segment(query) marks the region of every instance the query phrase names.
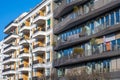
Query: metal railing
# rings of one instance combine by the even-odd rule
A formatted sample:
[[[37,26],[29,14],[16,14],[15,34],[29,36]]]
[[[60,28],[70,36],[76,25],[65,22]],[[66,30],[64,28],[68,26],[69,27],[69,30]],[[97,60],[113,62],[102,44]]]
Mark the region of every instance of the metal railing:
[[[16,69],[8,68],[6,69],[5,69],[1,72],[6,72],[11,70],[15,70]]]
[[[37,43],[37,45],[36,43],[33,47],[33,49],[40,47],[44,47],[44,46]]]
[[[4,39],[6,39],[12,35],[16,35],[16,33],[11,33],[7,35]]]
[[[13,57],[11,56],[7,56],[9,57],[6,57],[2,60],[4,61],[8,60]]]
[[[20,50],[20,54],[29,53],[29,50],[25,52],[25,50],[22,50],[21,52]]]
[[[34,62],[33,60],[33,64],[38,64],[39,62],[39,60],[35,60]]]
[[[24,22],[21,26],[22,29],[25,25],[25,24]]]
[[[80,32],[80,33],[69,36],[64,40],[63,39],[59,39],[57,42],[57,45],[55,46],[58,46],[65,43],[66,42],[74,41],[75,40],[80,38],[83,39],[81,38],[86,38],[95,34],[97,34],[103,30],[108,29],[106,28],[110,28],[108,26],[110,25],[109,22],[104,22],[104,23],[99,25],[95,27],[94,32],[94,34],[91,29],[90,34],[87,33],[87,30],[85,31]]]
[[[8,49],[10,47],[15,45],[12,44],[10,44],[4,48],[4,50]]]
[[[72,17],[68,17],[72,14],[67,15],[69,16],[67,17],[62,21],[58,23],[55,25],[53,26],[55,26],[54,29],[56,31],[60,30],[61,29],[67,25],[65,24],[69,24],[73,21],[75,21],[79,19],[76,17],[80,17],[80,16],[88,13],[94,10],[95,10],[94,5],[95,4],[91,4],[90,6],[89,4],[89,11],[87,13],[81,12],[81,13],[76,15]],[[104,3],[107,4],[109,2]],[[111,2],[112,3],[110,0],[109,4]],[[97,7],[96,9],[98,9]],[[75,1],[76,1],[77,0],[75,0]],[[114,0],[114,1],[115,1],[116,0]],[[73,12],[73,14],[74,14],[74,13]]]
[[[29,67],[29,65],[22,64],[18,66],[20,67],[19,68]]]
[[[54,64],[56,65],[60,65],[58,64],[63,63],[67,61],[68,62],[72,60],[70,59],[78,59],[91,56],[98,55],[98,54],[103,55],[101,53],[108,52],[112,51],[110,52],[114,51],[118,51],[119,50],[120,52],[120,45],[113,45],[115,46],[110,45],[112,46],[110,50],[106,50],[108,49],[105,47],[102,48],[104,49],[100,49],[97,47],[93,49],[94,48],[86,50],[82,49],[85,50],[80,54],[81,53],[77,54],[73,53],[73,54],[67,56],[63,56],[59,58],[54,59]],[[115,54],[117,53],[112,53]]]
[[[40,31],[45,31],[45,28],[43,28],[40,30],[38,29],[33,32],[36,33]]]
[[[40,13],[38,13],[34,16],[34,20],[35,19],[40,16],[44,16],[45,15],[40,15]]]

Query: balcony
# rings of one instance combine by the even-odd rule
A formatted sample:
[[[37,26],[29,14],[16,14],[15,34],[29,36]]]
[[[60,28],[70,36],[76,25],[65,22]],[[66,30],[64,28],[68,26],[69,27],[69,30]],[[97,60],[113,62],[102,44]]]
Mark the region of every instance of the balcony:
[[[64,21],[57,24],[54,28],[54,34],[58,34],[73,27],[76,25],[79,25],[85,22],[94,18],[107,12],[116,8],[120,6],[120,1],[116,0],[112,0],[114,1],[108,3],[108,4],[96,9],[93,10],[95,11],[90,11],[89,13],[85,14],[82,15],[82,17],[80,13],[77,17],[76,15],[76,18],[72,18],[71,20],[71,17],[67,17]]]
[[[29,58],[30,56],[29,52],[25,52],[23,49],[21,52],[20,50],[20,53],[18,57],[21,58]]]
[[[73,65],[79,63],[79,64],[82,63],[93,61],[101,60],[105,59],[112,58],[120,56],[120,45],[114,45],[116,46],[112,47],[112,49],[108,51],[107,50],[105,51],[101,51],[100,49],[96,49],[94,52],[92,49],[83,51],[81,54],[74,54],[73,52],[74,55],[65,56],[54,60],[53,64],[55,68],[56,67],[64,66]]]
[[[28,78],[19,78],[19,80],[28,80]]]
[[[40,46],[39,44],[35,44],[33,48],[33,51],[31,52],[40,54],[42,53],[45,53],[46,49],[44,46]]]
[[[18,46],[12,45],[14,44],[10,44],[4,48],[3,54],[9,54],[10,52],[10,54],[18,49]]]
[[[31,40],[27,38],[22,37],[20,40],[20,43],[18,44],[23,45],[29,45],[30,42],[31,44]]]
[[[74,35],[66,39],[67,40],[63,42],[62,40],[58,40],[58,41],[55,47],[54,46],[54,50],[58,50],[73,46],[79,44],[80,44],[84,42],[89,41],[91,38],[95,38],[103,36],[108,34],[113,33],[120,30],[120,24],[118,24],[108,27],[105,26],[107,25],[103,25],[103,29],[97,29],[100,30],[95,33],[95,34],[85,36],[87,35],[85,35],[81,36],[81,33]]]
[[[43,62],[45,61],[41,62],[39,60],[35,60],[34,62],[33,60],[33,65],[34,63],[33,68],[37,69],[42,68],[48,68],[52,67],[52,64],[48,63]]]
[[[45,76],[37,77],[39,76],[35,76],[34,75],[33,80],[50,80],[50,76]]]
[[[19,37],[17,34],[13,33],[12,33],[8,35],[4,38],[4,43],[7,44],[11,43],[11,41],[13,41]]]
[[[25,26],[25,25],[21,27],[20,32],[28,32],[33,28],[30,26]]]
[[[27,65],[21,64],[20,66],[19,64],[19,68],[18,71],[21,72],[27,72],[31,70],[29,66]]]
[[[43,30],[38,30],[38,29],[34,31],[34,33],[32,37],[35,38],[45,38],[46,32],[45,33],[45,28],[41,29]]]
[[[120,74],[120,71],[115,71],[115,72],[105,72],[105,73],[99,73],[97,72],[97,75],[99,75],[99,78],[101,76],[102,78],[105,78],[105,80],[113,79],[114,80],[114,79],[120,79],[119,73]],[[89,78],[88,76],[91,76],[91,78],[93,78],[93,74],[91,75],[91,74],[85,74],[88,75],[88,76],[80,76],[80,74],[78,76],[69,76],[69,80],[70,78],[73,79],[74,78],[74,80],[76,80],[75,77],[78,79],[78,78],[81,78],[81,77],[84,78],[85,77]],[[55,78],[58,80],[66,80],[66,76],[65,75],[62,75],[61,77],[56,76]],[[98,78],[98,76],[96,76],[96,78]],[[93,80],[93,79],[90,79],[90,80]],[[96,80],[99,80],[99,79],[96,79]],[[95,75],[95,74],[94,75]],[[67,76],[68,77],[68,76]],[[79,77],[78,76],[79,76]],[[78,78],[77,77],[78,77]],[[95,77],[94,77],[95,78]]]
[[[18,24],[12,21],[9,25],[8,23],[8,26],[5,27],[4,32],[4,33],[9,34],[11,31],[12,30],[16,28],[17,28]]]
[[[7,76],[15,75],[16,73],[15,69],[7,68],[8,69],[4,69],[2,73],[2,75]]]
[[[70,2],[68,4],[66,0],[63,0],[61,4],[62,5],[58,5],[60,6],[54,10],[54,14],[55,12],[54,17],[54,18],[58,18],[62,16],[71,11],[72,11],[72,10],[74,7],[75,6],[81,5],[89,1],[90,0],[73,0]]]
[[[3,60],[3,64],[6,65],[15,63],[17,60],[17,59],[11,56],[7,57],[6,56]]]
[[[6,57],[2,60],[4,61],[8,60],[13,57],[11,56],[7,56],[9,57]]]
[[[35,24],[45,24],[45,20],[48,18],[46,16],[42,16],[39,14],[37,14],[34,19],[33,22]]]

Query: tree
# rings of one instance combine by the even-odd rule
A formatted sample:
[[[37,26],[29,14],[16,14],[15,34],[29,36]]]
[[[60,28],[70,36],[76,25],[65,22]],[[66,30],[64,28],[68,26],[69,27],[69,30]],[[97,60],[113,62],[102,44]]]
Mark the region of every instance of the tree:
[[[57,80],[58,76],[57,77],[57,73],[55,69],[52,69],[51,74],[50,78],[51,76],[51,80]]]
[[[98,70],[91,72],[93,73],[89,73],[86,71],[88,71],[86,67],[84,67],[80,69],[78,68],[68,71],[65,75],[65,80],[105,80],[105,79],[109,80],[109,78],[110,76],[103,72],[99,72]]]

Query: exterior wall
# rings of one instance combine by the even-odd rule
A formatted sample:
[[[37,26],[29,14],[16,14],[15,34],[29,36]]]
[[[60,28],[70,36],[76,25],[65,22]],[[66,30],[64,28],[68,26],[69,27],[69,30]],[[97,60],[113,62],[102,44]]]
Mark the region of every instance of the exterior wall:
[[[107,33],[106,34],[98,35],[103,32],[104,33],[105,33],[104,29],[105,30],[112,27],[116,28],[115,24],[116,25],[120,25],[120,7],[115,7],[115,8],[105,12],[103,14],[99,11],[101,14],[98,15],[93,17],[88,16],[94,13],[98,10],[102,10],[104,8],[109,4],[112,3],[113,0],[91,0],[86,2],[82,4],[83,1],[82,1],[78,3],[82,5],[77,5],[76,1],[72,0],[64,2],[65,1],[56,1],[55,5],[59,6],[55,9],[53,14],[55,14],[54,19],[54,32],[56,40],[56,44],[54,47],[55,54],[55,58],[53,62],[53,66],[57,69],[57,73],[56,73],[58,78],[64,77],[68,74],[69,70],[71,75],[73,69],[74,72],[74,69],[79,68],[80,72],[82,72],[83,67],[87,68],[87,73],[94,73],[95,71],[108,73],[115,72],[120,72],[119,59],[120,58],[118,54],[118,56],[114,56],[108,57],[109,53],[114,54],[118,53],[119,54],[119,50],[120,48],[117,46],[120,46],[119,43],[120,38],[119,34],[119,30],[114,30],[113,28],[113,32]],[[98,57],[102,56],[101,58],[98,59],[94,58],[98,56]],[[106,28],[101,29],[103,26],[106,27]],[[107,54],[106,55],[106,57],[103,56],[101,55]],[[107,22],[106,16],[107,17],[109,18]],[[66,3],[66,5],[62,5],[65,3]],[[114,51],[118,51],[118,52],[114,52]],[[115,77],[113,78],[117,78],[119,77]],[[114,2],[117,3],[117,1]],[[67,9],[69,10],[64,10]]]
[[[7,77],[2,75],[2,71],[4,70],[4,66],[2,65],[4,56],[2,52],[3,52],[3,49],[5,46],[2,40],[0,43],[0,72],[1,76],[0,74],[0,80],[6,80],[7,78]]]
[[[21,79],[26,80],[30,80],[33,76],[33,78],[36,77],[41,78],[43,76],[50,76],[50,70],[52,67],[52,50],[51,39],[53,34],[52,19],[53,14],[52,4],[53,3],[52,0],[44,0],[37,6],[32,10],[24,15],[22,15],[16,19],[18,21],[17,25],[18,25],[16,29],[14,31],[18,36],[19,34],[19,38],[18,38],[14,41],[12,43],[19,46],[19,49],[14,52],[13,52],[12,56],[18,59],[15,63],[10,66],[11,67],[13,66],[15,70],[15,71],[19,73],[17,73],[9,77],[7,77],[11,80],[17,80]],[[45,51],[41,51],[35,52],[33,54],[33,51],[40,47],[45,48]],[[33,34],[34,36],[37,32],[37,30],[41,31],[39,35],[37,37],[33,38]],[[35,65],[37,65],[33,63],[36,61],[38,60],[38,62],[37,64],[41,66],[37,66],[37,68],[34,68]],[[9,66],[4,65],[4,69],[7,69]],[[31,73],[31,69],[33,65],[33,74]],[[5,31],[5,33],[10,33],[7,31]],[[49,34],[51,36],[48,38]],[[44,65],[43,68],[41,65]],[[40,17],[41,19],[38,19]],[[44,37],[42,36],[45,35]],[[21,55],[22,57],[19,56]],[[26,74],[23,73],[25,72]],[[41,18],[42,16],[43,18]],[[36,20],[37,18],[38,20]],[[32,57],[31,55],[32,53]],[[8,56],[10,56],[9,54]],[[32,61],[33,58],[33,62]],[[42,33],[44,34],[41,34]],[[27,55],[24,55],[25,54]],[[27,56],[28,55],[30,56]]]

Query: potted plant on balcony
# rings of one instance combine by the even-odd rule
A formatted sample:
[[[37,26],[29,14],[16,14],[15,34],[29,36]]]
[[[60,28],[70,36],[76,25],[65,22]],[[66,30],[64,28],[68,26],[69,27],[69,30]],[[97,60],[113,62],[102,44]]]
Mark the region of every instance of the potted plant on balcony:
[[[79,14],[79,7],[78,6],[74,6],[74,15],[75,13],[74,17],[77,17]]]
[[[52,43],[53,48],[54,47],[56,46],[56,42],[54,40]]]
[[[92,51],[93,53],[96,49],[97,51],[97,43],[96,38],[92,38],[90,41],[92,47]]]
[[[84,50],[81,48],[77,47],[73,49],[73,53],[72,56],[75,57],[77,56],[79,58],[84,55],[83,54]]]
[[[87,31],[86,27],[82,27],[82,31],[79,35],[79,37],[81,37],[85,36],[86,31]]]

